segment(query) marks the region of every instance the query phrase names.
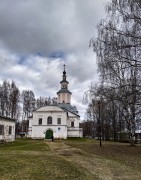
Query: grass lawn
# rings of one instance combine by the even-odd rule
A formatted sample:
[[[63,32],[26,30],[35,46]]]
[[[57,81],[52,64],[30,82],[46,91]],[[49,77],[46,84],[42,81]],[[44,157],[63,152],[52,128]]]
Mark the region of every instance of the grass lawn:
[[[99,142],[98,140],[91,140],[81,139],[80,142],[77,138],[76,140],[72,139],[72,141],[70,138],[70,140],[66,142],[69,146],[77,148],[83,150],[91,159],[95,157],[95,162],[97,158],[102,159],[105,163],[109,161],[109,163],[107,163],[108,169],[109,169],[111,173],[111,177],[114,179],[117,179],[112,176],[119,176],[116,178],[118,179],[141,179],[141,144],[139,144],[134,147],[127,143],[120,143],[108,142],[102,141],[102,147],[100,147]],[[122,176],[124,173],[124,177],[122,178]],[[107,173],[105,172],[104,172],[105,174]]]
[[[130,147],[129,144],[125,144],[108,142],[102,142],[102,147],[99,147],[99,142],[94,140],[80,139],[56,140],[54,142],[50,142],[42,140],[19,139],[14,142],[5,144],[6,145],[0,145],[0,180],[37,180],[43,180],[62,179],[67,180],[71,179],[92,180],[98,179],[111,180],[121,179],[134,180],[141,180],[141,146],[137,144],[137,147]]]
[[[23,180],[27,179],[30,180],[35,179],[39,180],[62,179],[90,179],[94,178],[94,176],[88,173],[83,167],[81,168],[78,163],[68,161],[62,156],[57,155],[51,151],[50,147],[47,145],[53,142],[47,142],[42,140],[20,139],[21,140],[17,140],[14,142],[5,144],[0,146],[0,180],[16,180],[14,179],[20,180],[18,179]]]

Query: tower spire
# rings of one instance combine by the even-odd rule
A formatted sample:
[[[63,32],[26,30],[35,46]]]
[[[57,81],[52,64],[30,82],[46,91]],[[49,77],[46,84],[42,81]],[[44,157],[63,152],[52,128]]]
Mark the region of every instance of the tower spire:
[[[64,65],[64,72],[65,70],[66,65],[64,63],[63,67]]]
[[[64,69],[63,74],[66,75],[66,73],[65,69],[66,65],[64,63],[63,67],[64,65]]]
[[[61,103],[70,103],[71,101],[71,94],[72,94],[68,89],[68,85],[69,83],[66,79],[67,75],[66,77],[66,68],[65,70],[66,66],[64,63],[63,68],[63,72],[62,81],[60,82],[61,86],[61,89],[57,92],[58,98],[58,102]]]

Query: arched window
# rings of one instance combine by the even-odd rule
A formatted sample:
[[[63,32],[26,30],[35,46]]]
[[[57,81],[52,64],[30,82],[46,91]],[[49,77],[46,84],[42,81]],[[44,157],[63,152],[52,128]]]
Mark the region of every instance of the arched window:
[[[47,124],[52,124],[52,117],[50,115],[47,119]]]
[[[71,121],[71,127],[74,127],[74,121]]]

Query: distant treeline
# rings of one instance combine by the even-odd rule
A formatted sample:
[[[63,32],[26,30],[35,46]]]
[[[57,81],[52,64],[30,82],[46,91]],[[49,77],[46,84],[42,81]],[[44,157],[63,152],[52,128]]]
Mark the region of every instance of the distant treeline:
[[[34,92],[31,90],[24,90],[21,92],[18,87],[14,81],[10,82],[6,80],[1,84],[0,85],[0,115],[5,116],[12,118],[25,120],[29,116],[31,115],[34,110],[40,107],[57,103],[55,98],[51,99],[51,97],[42,97],[36,98]]]

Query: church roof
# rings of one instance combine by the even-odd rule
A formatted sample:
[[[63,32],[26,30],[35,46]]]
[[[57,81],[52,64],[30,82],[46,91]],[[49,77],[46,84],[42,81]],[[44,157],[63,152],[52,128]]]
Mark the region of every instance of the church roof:
[[[36,111],[33,112],[50,112],[48,111],[53,112],[65,112],[63,111],[67,112],[70,112],[74,114],[75,115],[80,117],[78,114],[78,112],[75,106],[70,105],[72,104],[66,103],[59,103],[56,105],[49,105],[38,108]],[[32,118],[31,116],[30,118]]]
[[[43,111],[41,112],[46,111],[51,111],[55,112],[56,110],[56,112],[61,111],[63,111],[60,107],[52,105],[47,105],[49,106],[44,106],[39,108],[39,109],[36,110],[36,112],[38,112]]]
[[[78,116],[79,116],[78,113],[77,108],[76,107],[71,105],[72,104],[66,103],[58,103],[57,106],[72,113]]]
[[[63,88],[57,92],[57,94],[60,93],[67,93],[65,92],[72,94],[68,89],[63,89]]]
[[[70,83],[66,80],[63,80],[59,82],[62,83],[64,82],[68,84]]]
[[[6,116],[4,116],[0,115],[0,120],[3,119],[7,121],[14,121],[15,122],[17,120]]]

